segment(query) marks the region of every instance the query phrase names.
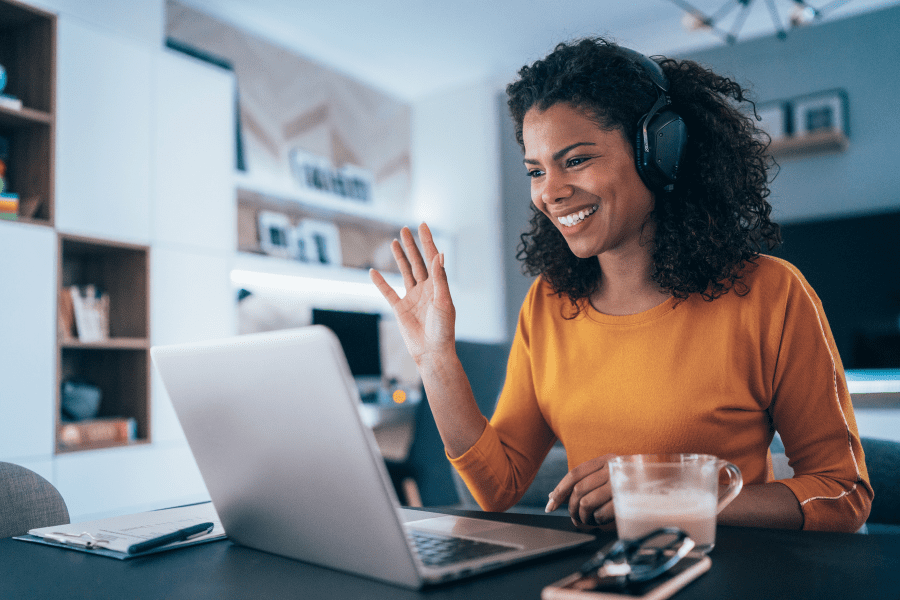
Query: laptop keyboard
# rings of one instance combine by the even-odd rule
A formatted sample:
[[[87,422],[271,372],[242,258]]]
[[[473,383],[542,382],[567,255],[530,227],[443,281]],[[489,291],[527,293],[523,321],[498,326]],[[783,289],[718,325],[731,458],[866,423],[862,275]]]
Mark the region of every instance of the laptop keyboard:
[[[424,565],[432,567],[439,567],[484,557],[515,549],[515,547],[468,539],[448,536],[415,530],[407,530],[407,536],[415,549]]]

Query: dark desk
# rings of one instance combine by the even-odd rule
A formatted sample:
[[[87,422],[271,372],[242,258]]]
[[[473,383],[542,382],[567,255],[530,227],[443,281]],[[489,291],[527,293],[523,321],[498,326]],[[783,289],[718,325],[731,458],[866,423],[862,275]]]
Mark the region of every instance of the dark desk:
[[[127,561],[123,561],[4,538],[0,542],[0,599],[50,598],[181,599],[193,600],[216,599],[284,598],[402,600],[407,598],[538,599],[542,587],[573,572],[589,554],[588,548],[533,561],[470,580],[416,592],[247,549],[222,541]],[[711,570],[676,595],[677,600],[710,599],[780,599],[803,600],[900,599],[900,536],[790,532],[720,527]],[[571,527],[568,518],[542,515],[490,514],[445,510],[449,512],[564,528]],[[602,534],[597,544],[612,540],[611,534]]]

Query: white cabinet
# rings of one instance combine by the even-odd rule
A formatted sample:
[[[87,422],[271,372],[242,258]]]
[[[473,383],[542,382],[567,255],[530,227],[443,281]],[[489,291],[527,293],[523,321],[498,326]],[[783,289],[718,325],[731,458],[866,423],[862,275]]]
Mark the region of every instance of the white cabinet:
[[[66,501],[72,522],[155,509],[208,500],[208,493],[192,455],[185,444],[162,448],[154,445],[73,453],[57,456],[54,467],[55,475],[53,482]]]
[[[57,144],[56,227],[62,232],[143,244],[149,243],[150,212],[153,183],[151,179],[152,139],[152,54],[150,50],[130,40],[92,28],[62,16],[58,22]]]
[[[153,247],[151,261],[151,333],[154,345],[178,343],[236,335],[236,295],[229,278],[232,265],[231,255],[226,256]],[[152,384],[152,401],[153,437],[155,442],[184,441],[183,434],[162,383],[154,369]]]
[[[233,176],[235,161],[235,82],[232,73],[170,51],[162,51],[157,56],[154,89],[155,106],[154,143],[154,194],[152,216],[152,238],[154,244],[182,244],[231,254],[236,246],[236,203]]]
[[[57,245],[55,231],[45,227],[0,221],[0,317],[0,460],[21,463],[20,457],[47,457],[52,456],[56,374],[56,303]]]

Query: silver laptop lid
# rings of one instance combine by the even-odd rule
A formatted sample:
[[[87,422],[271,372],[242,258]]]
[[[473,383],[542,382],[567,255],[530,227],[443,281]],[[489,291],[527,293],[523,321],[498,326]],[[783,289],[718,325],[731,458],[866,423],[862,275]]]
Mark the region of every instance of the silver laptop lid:
[[[396,514],[397,499],[372,433],[359,419],[357,390],[336,336],[322,325],[243,336],[218,341],[153,347],[150,352],[176,411],[214,505],[230,538],[242,545],[411,587],[423,585]]]

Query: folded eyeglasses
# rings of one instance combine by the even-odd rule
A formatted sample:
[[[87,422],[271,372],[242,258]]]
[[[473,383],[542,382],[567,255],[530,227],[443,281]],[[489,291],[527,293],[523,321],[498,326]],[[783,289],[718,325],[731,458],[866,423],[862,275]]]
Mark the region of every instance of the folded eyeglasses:
[[[683,530],[674,527],[658,528],[640,538],[632,540],[616,540],[602,549],[582,566],[580,571],[583,576],[590,576],[597,579],[596,588],[624,588],[630,584],[649,581],[667,572],[682,560],[694,548],[695,543]]]

